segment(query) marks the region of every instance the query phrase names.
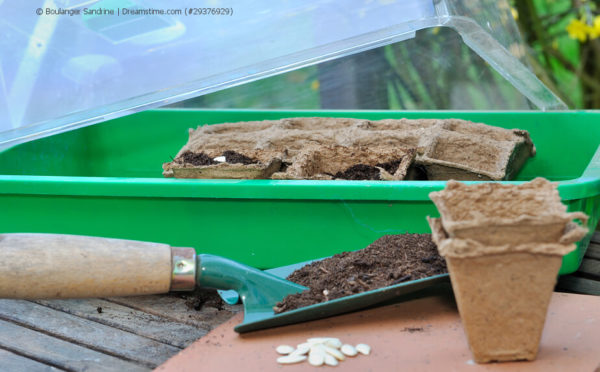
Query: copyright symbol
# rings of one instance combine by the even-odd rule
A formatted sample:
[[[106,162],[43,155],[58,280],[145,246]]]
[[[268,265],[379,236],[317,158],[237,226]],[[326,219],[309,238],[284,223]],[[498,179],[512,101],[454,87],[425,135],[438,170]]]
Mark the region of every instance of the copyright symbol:
[[[42,15],[43,13],[43,9],[41,8],[37,8],[36,10],[36,14],[38,15]]]

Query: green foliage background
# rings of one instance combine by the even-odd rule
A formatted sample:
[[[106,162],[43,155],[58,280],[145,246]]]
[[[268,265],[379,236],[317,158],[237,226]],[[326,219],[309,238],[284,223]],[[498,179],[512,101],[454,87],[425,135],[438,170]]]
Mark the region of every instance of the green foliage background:
[[[533,108],[519,92],[483,60],[466,46],[455,31],[447,27],[418,31],[415,38],[364,53],[370,53],[367,57],[356,55],[298,70],[178,103],[177,107],[283,109],[390,109],[399,110],[422,109],[504,109],[513,110]],[[514,21],[506,22],[506,18],[512,16],[516,21],[523,41],[505,46],[524,63],[528,65],[545,84],[572,109],[600,109],[600,37],[589,37],[582,41],[569,35],[568,26],[576,19],[591,24],[597,18],[600,33],[600,0],[499,0],[497,4],[501,16],[509,34],[516,31]],[[490,9],[482,9],[483,14]]]
[[[568,104],[570,108],[579,108],[596,109],[600,108],[600,38],[589,38],[583,42],[568,36],[567,27],[575,18],[591,24],[598,15],[600,0],[512,0],[512,5],[517,12],[517,21],[527,47],[527,59],[538,77]]]

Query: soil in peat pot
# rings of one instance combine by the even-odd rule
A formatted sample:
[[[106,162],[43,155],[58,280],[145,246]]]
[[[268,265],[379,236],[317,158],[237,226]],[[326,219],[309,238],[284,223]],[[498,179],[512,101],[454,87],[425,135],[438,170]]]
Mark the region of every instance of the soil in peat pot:
[[[285,298],[274,307],[275,314],[375,289],[410,281],[442,274],[447,272],[445,260],[439,254],[430,234],[402,234],[383,236],[365,248],[357,251],[340,253],[329,258],[309,264],[295,271],[286,278],[291,281],[305,286],[311,289],[301,293],[290,295]]]
[[[180,157],[184,163],[188,163],[197,166],[206,166],[216,164],[220,164],[204,152],[196,153],[190,151],[186,151],[180,155]],[[241,164],[245,165],[258,163],[258,161],[250,158],[240,153],[231,150],[227,150],[221,154],[225,157],[225,161],[230,164]]]
[[[352,166],[348,168],[342,172],[338,172],[334,175],[334,178],[350,180],[381,180],[380,171],[377,167],[384,168],[389,174],[394,174],[398,168],[400,164],[400,160],[377,164],[376,166],[372,166],[364,164],[357,164]]]

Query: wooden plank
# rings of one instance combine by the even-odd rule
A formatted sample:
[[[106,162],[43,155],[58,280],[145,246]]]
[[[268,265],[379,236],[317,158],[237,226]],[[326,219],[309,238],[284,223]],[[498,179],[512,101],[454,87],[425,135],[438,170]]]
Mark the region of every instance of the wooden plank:
[[[578,272],[588,274],[588,275],[592,275],[600,280],[600,260],[591,259],[585,258],[582,262],[582,263],[578,271]]]
[[[600,244],[594,243],[590,243],[585,253],[585,257],[590,258],[596,259],[600,259]]]
[[[61,371],[56,368],[27,358],[13,353],[6,350],[0,349],[0,370],[4,371],[17,372],[38,372]]]
[[[150,296],[122,297],[115,297],[107,299],[111,302],[115,303],[155,315],[167,318],[175,321],[210,330],[230,319],[235,314],[242,310],[242,305],[224,305],[221,310],[210,306],[203,306],[199,311],[189,307],[184,299],[171,295],[152,295]]]
[[[143,364],[149,367],[155,367],[182,349],[140,336],[68,314],[28,301],[18,300],[0,300],[0,319],[13,322],[80,345],[128,360]]]
[[[73,371],[121,371],[136,372],[149,371],[147,367],[142,366],[71,343],[12,323],[0,320],[0,347],[15,353],[61,369]],[[0,369],[4,371],[11,371],[5,367],[0,360]]]
[[[562,276],[558,281],[557,288],[577,293],[595,295],[600,295],[600,282],[584,278],[568,275],[566,276]]]
[[[40,300],[35,302],[42,305],[115,328],[137,334],[159,342],[182,348],[184,348],[207,333],[207,329],[193,326],[173,321],[167,318],[150,314],[101,299],[76,299],[72,300]]]

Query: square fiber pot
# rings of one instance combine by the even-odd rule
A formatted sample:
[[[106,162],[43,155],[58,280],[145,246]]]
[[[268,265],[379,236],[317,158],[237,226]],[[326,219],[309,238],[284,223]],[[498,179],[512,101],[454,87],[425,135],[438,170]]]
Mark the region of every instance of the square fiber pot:
[[[534,360],[537,354],[548,307],[561,262],[561,256],[515,252],[489,256],[462,258],[447,257],[446,260],[451,277],[452,285],[462,321],[474,359],[478,363],[497,361]]]
[[[546,243],[532,243],[519,245],[487,246],[474,241],[449,238],[443,228],[439,219],[429,219],[433,237],[441,254],[446,259],[453,289],[463,325],[474,360],[478,363],[498,361],[534,360],[536,357],[549,303],[557,278],[562,256],[575,248],[573,242],[580,239],[586,234],[587,230],[574,224],[570,225],[563,239],[568,244]]]
[[[295,160],[285,171],[273,175],[273,179],[300,179],[331,180],[339,173],[353,166],[360,164],[379,167],[379,175],[381,180],[396,181],[405,179],[409,168],[413,163],[417,149],[396,147],[391,146],[378,148],[354,147],[346,147],[337,145],[321,146],[312,145],[299,152]],[[395,171],[388,172],[379,166],[386,164],[397,163]]]
[[[485,180],[506,180],[512,178],[520,169],[528,158],[535,154],[536,150],[527,132],[516,130],[502,132],[479,125],[468,125],[460,121],[447,121],[443,127],[434,132],[431,142],[425,149],[423,156],[419,159],[427,171],[429,180],[445,180],[452,179],[480,181]],[[472,150],[465,153],[466,147]]]
[[[443,228],[452,238],[471,239],[486,245],[520,244],[527,243],[559,243],[569,222],[579,218],[586,226],[588,218],[583,212],[567,213],[567,207],[562,204],[556,185],[542,178],[537,178],[530,182],[519,185],[505,185],[497,183],[491,183],[468,185],[454,181],[448,181],[446,189],[429,194],[441,215]]]

